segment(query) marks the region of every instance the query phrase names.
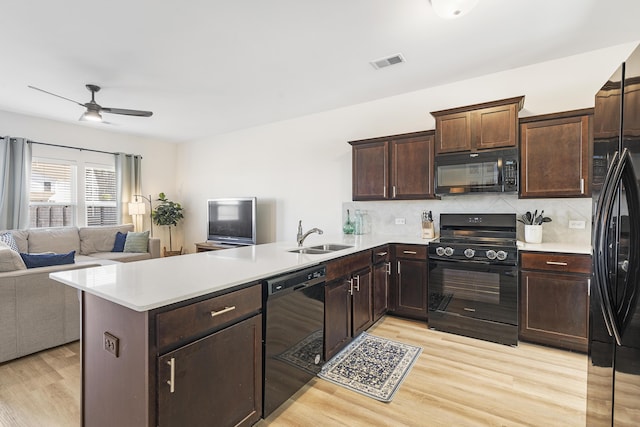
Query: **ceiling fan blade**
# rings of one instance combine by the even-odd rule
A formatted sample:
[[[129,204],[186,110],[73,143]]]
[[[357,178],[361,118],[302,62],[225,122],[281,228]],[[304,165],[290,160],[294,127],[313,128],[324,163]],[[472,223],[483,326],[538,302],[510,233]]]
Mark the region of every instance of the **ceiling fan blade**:
[[[105,107],[101,107],[101,112],[109,113],[114,114],[126,115],[144,117],[149,117],[153,114],[151,111],[135,110],[116,108]]]
[[[28,86],[28,87],[35,90],[40,91],[47,94],[60,98],[64,99],[79,105],[82,106],[84,106],[85,105],[81,103],[65,97],[61,96],[51,92],[46,91],[42,89],[29,85]]]

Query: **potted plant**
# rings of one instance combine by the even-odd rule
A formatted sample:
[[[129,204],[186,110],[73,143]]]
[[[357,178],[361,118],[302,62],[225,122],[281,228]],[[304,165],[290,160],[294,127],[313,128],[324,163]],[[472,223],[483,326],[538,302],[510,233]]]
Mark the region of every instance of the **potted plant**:
[[[170,250],[168,252],[164,246],[164,252],[165,256],[178,255],[182,254],[182,246],[179,251],[173,251],[172,249],[171,226],[176,226],[180,220],[184,218],[182,211],[183,209],[180,203],[174,202],[167,199],[165,194],[161,192],[157,200],[161,203],[152,211],[152,219],[154,223],[160,226],[169,226]]]

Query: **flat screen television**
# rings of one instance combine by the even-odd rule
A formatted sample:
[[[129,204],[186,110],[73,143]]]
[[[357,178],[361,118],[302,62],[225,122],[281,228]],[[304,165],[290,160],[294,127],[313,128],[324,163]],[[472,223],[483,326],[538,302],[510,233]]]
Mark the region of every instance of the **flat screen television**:
[[[257,197],[241,197],[239,198],[225,198],[211,199],[207,200],[208,241],[217,243],[233,245],[252,245],[256,244],[256,225]]]

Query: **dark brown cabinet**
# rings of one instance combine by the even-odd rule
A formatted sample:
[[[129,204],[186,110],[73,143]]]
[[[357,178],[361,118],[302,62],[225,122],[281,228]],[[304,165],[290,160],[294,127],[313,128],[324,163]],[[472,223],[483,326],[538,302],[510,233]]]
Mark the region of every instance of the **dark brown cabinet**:
[[[405,245],[397,244],[395,247],[395,278],[392,291],[391,306],[393,314],[421,320],[427,320],[428,271],[427,256],[427,247],[423,245]]]
[[[435,142],[435,154],[471,151],[508,147],[516,147],[518,143],[518,112],[523,108],[524,96],[513,98],[439,111],[431,112],[436,121]]]
[[[207,296],[148,311],[139,312],[84,292],[81,298],[82,314],[82,424],[94,426],[132,425],[141,426],[224,425],[250,426],[262,416],[262,285],[251,284],[246,287],[221,295]],[[116,354],[105,350],[103,339],[106,331],[118,342]]]
[[[262,315],[257,315],[178,349],[165,354],[158,358],[159,381],[158,398],[158,426],[208,425],[215,424],[232,426],[251,425],[261,417],[262,362],[260,348],[262,336]]]
[[[374,249],[372,255],[372,270],[373,292],[373,321],[375,322],[381,318],[388,311],[389,291],[389,279],[391,275],[390,250],[389,246],[385,246]]]
[[[434,198],[433,175],[433,131],[420,132],[349,142],[352,146],[352,190],[353,200],[419,199]]]
[[[521,255],[519,339],[576,351],[586,352],[588,344],[589,288],[591,265],[590,255],[522,252]]]
[[[359,253],[328,262],[326,266],[325,305],[325,360],[328,360],[350,342],[353,338],[373,324],[373,291],[370,265],[371,261],[371,251],[364,251]]]
[[[524,198],[577,197],[589,197],[591,193],[590,184],[590,174],[593,145],[592,140],[592,110],[588,109],[549,115],[531,117],[520,120],[521,152],[521,177],[520,196]]]

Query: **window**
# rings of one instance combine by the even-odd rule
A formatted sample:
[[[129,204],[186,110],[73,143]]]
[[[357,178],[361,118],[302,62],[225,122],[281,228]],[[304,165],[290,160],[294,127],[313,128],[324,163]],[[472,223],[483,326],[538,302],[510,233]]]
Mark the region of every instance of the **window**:
[[[30,227],[38,227],[116,225],[120,220],[115,168],[115,160],[113,155],[65,149],[63,153],[67,158],[59,159],[60,152],[52,152],[52,147],[34,146],[34,155],[32,161],[30,199]],[[36,148],[41,151],[36,154]]]
[[[34,158],[32,162],[30,196],[30,227],[50,227],[71,225],[75,224],[76,198],[76,177],[77,166],[71,162],[53,161]]]
[[[88,226],[99,225],[116,225],[118,222],[118,209],[116,195],[116,183],[115,168],[106,168],[103,166],[85,166],[85,192],[86,222]]]

